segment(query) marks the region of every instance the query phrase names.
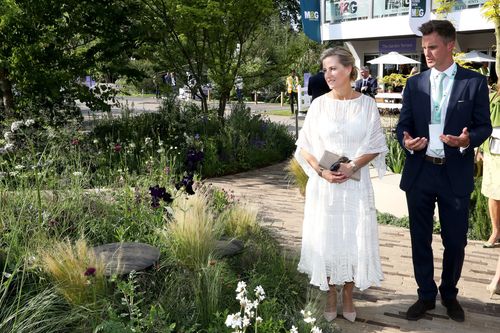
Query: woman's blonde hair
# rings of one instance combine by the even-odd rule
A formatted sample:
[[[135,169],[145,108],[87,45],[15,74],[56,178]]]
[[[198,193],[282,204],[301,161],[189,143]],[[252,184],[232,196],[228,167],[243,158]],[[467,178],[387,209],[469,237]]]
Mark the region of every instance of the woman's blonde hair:
[[[358,69],[355,65],[355,60],[352,54],[347,49],[343,47],[338,46],[336,47],[330,48],[324,51],[323,52],[320,57],[320,63],[322,67],[323,61],[327,58],[333,56],[337,56],[341,64],[345,67],[351,66],[352,68],[350,75],[351,82],[352,81],[356,80],[358,76]]]

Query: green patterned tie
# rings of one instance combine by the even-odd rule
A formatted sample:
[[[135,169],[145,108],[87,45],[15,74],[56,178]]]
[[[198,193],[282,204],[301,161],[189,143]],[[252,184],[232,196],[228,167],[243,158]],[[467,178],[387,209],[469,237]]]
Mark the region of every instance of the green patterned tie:
[[[443,85],[444,79],[446,75],[445,73],[439,73],[435,79],[436,87],[437,87],[435,97],[433,100],[433,111],[432,124],[436,124],[441,122],[441,108],[440,108],[443,96]]]

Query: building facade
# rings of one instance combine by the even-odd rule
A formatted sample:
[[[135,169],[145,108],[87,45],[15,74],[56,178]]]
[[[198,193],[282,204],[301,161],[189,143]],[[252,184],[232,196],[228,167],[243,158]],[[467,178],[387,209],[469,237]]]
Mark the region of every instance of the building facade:
[[[382,65],[369,65],[368,61],[388,52],[395,51],[421,62],[420,69],[425,71],[426,67],[421,47],[421,38],[417,36],[410,26],[410,0],[321,0],[321,22],[320,26],[321,40],[326,41],[332,40],[344,41],[355,57],[357,66],[370,66],[372,75],[380,78],[388,73],[397,71],[407,74],[411,70],[410,66]],[[487,21],[481,13],[481,6],[487,0],[457,0],[455,6],[445,18],[454,23],[457,30],[457,39],[456,48],[458,52],[468,52],[472,50],[477,50],[495,57],[494,47],[495,43],[494,27],[492,23]],[[438,6],[436,0],[425,0],[420,2],[430,1],[430,19],[438,19],[435,10]],[[490,65],[490,70],[494,76],[494,65]]]

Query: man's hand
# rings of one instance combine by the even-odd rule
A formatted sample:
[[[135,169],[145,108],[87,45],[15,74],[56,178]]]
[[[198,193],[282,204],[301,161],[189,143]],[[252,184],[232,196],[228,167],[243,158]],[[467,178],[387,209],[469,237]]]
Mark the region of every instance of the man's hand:
[[[428,143],[428,139],[424,137],[418,137],[414,138],[410,136],[408,132],[404,131],[403,134],[404,135],[403,140],[404,147],[409,150],[418,151],[425,149]]]
[[[441,136],[440,134],[440,140],[444,143],[451,147],[461,147],[465,148],[469,146],[470,144],[470,140],[469,133],[467,127],[465,127],[460,135],[461,136],[446,135],[442,134]]]

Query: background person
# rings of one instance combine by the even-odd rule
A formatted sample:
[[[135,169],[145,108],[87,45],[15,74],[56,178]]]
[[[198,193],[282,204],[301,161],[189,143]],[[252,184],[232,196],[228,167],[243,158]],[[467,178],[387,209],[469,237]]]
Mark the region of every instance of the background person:
[[[326,93],[330,92],[330,88],[327,83],[325,79],[323,71],[319,71],[318,73],[314,75],[309,78],[308,89],[308,95],[312,96],[311,102],[318,97]]]
[[[483,173],[481,191],[484,196],[488,198],[488,205],[492,228],[491,234],[488,240],[482,246],[486,248],[491,248],[495,247],[495,244],[500,241],[500,154],[491,154],[488,140],[486,140],[481,147],[482,153],[478,153],[478,158],[483,160]],[[497,92],[492,93],[490,99],[490,119],[494,128],[500,128],[500,95],[498,89]]]
[[[300,85],[300,81],[294,69],[292,69],[291,73],[286,79],[287,91],[289,95],[291,110],[292,116],[294,113],[294,103],[297,102],[297,110],[298,108],[298,86]]]
[[[320,58],[327,83],[332,91],[317,98],[312,102],[299,135],[295,157],[309,177],[306,189],[301,254],[298,270],[309,275],[311,284],[328,293],[324,316],[329,322],[337,316],[337,295],[336,286],[343,286],[342,291],[343,317],[352,322],[356,319],[356,313],[353,301],[353,290],[356,285],[361,291],[373,285],[380,285],[383,275],[380,262],[377,224],[373,190],[367,164],[373,160],[381,176],[385,171],[385,156],[387,148],[381,125],[379,113],[374,100],[353,90],[350,83],[358,76],[354,58],[349,51],[341,46],[325,50]],[[353,162],[342,163],[336,172],[319,167],[319,161],[325,151],[349,157]],[[361,175],[359,182],[350,178],[359,168]]]
[[[370,72],[368,66],[363,66],[360,71],[361,79],[357,80],[355,83],[355,90],[373,98],[377,94],[378,88],[378,84],[376,79],[370,76]]]
[[[464,312],[457,299],[458,290],[457,285],[461,275],[467,241],[469,201],[474,187],[473,173],[474,163],[474,148],[479,146],[491,133],[491,123],[489,118],[488,89],[485,77],[476,72],[464,69],[454,63],[452,54],[455,45],[456,31],[452,24],[445,20],[432,20],[423,24],[419,29],[422,33],[422,47],[429,70],[408,79],[403,96],[403,105],[396,131],[399,142],[406,152],[406,159],[400,186],[406,193],[409,214],[413,264],[415,277],[418,287],[418,301],[407,310],[407,320],[417,320],[425,316],[426,311],[434,309],[438,289],[434,279],[434,266],[432,246],[433,217],[436,201],[439,208],[439,215],[442,242],[444,247],[441,280],[439,288],[442,303],[447,309],[448,316],[454,321],[464,322]]]

